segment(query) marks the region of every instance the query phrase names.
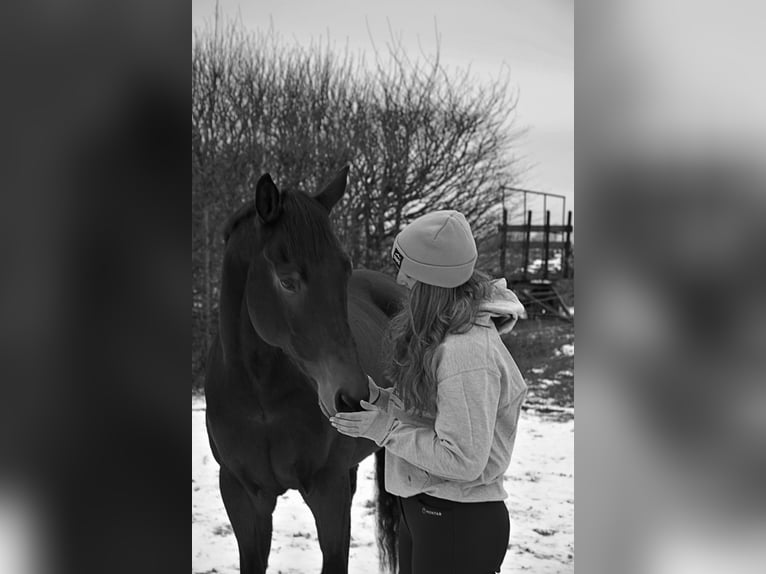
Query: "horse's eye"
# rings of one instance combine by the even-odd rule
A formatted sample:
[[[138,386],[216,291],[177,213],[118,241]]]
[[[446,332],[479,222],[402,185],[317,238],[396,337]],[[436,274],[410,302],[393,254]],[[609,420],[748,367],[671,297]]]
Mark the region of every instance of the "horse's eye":
[[[280,281],[281,286],[286,290],[291,291],[296,291],[298,286],[297,282],[295,279],[287,277],[289,278],[281,278]]]

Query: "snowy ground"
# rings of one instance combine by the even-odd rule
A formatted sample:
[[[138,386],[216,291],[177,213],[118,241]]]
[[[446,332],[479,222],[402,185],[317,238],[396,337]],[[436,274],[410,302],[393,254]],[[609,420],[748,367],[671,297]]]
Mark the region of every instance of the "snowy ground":
[[[574,480],[574,421],[559,422],[526,411],[522,416],[513,459],[505,477],[509,497],[506,502],[511,518],[511,539],[501,573],[532,572],[536,574],[570,573],[574,572]],[[198,574],[234,574],[238,572],[238,557],[236,542],[223,507],[217,485],[218,467],[209,450],[204,421],[204,399],[192,398],[192,572]],[[289,491],[278,500],[273,519],[274,529],[268,574],[295,574],[318,573],[321,568],[321,558],[313,518],[297,491]],[[369,457],[359,466],[357,491],[352,506],[352,538],[348,571],[353,574],[378,574],[377,552],[374,540],[374,457]]]

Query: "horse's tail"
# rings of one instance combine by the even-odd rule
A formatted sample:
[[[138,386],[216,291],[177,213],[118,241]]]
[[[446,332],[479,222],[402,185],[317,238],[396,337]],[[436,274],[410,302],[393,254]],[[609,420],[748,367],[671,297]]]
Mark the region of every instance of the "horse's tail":
[[[396,574],[398,563],[397,540],[400,510],[396,496],[388,493],[385,489],[385,449],[380,449],[375,454],[376,459],[377,509],[377,516],[376,527],[380,566],[381,570]]]

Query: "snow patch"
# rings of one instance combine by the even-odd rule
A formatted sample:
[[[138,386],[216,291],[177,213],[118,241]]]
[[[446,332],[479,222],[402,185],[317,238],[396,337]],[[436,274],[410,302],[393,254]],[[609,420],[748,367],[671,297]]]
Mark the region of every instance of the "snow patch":
[[[568,356],[574,356],[574,344],[563,344],[560,348],[555,351],[557,356],[563,355]]]
[[[522,411],[513,459],[503,479],[509,496],[505,501],[511,520],[510,543],[501,570],[503,574],[529,572],[540,574],[573,573],[574,482],[574,421],[556,422]],[[237,574],[239,570],[237,545],[218,491],[218,467],[210,452],[205,426],[204,397],[192,400],[192,571]],[[321,567],[321,556],[313,517],[297,491],[287,491],[278,501],[273,517],[272,547],[267,574],[300,574],[318,572]],[[349,572],[379,573],[375,534],[374,503],[375,498],[374,457],[370,456],[359,465],[357,491],[352,503]]]

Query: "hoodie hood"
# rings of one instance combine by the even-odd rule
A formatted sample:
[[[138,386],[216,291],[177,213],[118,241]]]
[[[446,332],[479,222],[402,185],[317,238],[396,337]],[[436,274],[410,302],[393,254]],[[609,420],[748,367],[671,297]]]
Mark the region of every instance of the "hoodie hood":
[[[489,326],[493,321],[500,335],[506,334],[511,331],[519,318],[525,319],[527,317],[525,309],[514,292],[507,287],[507,283],[505,279],[499,279],[492,282],[493,289],[490,298],[480,306],[480,313],[479,317],[481,321]]]

